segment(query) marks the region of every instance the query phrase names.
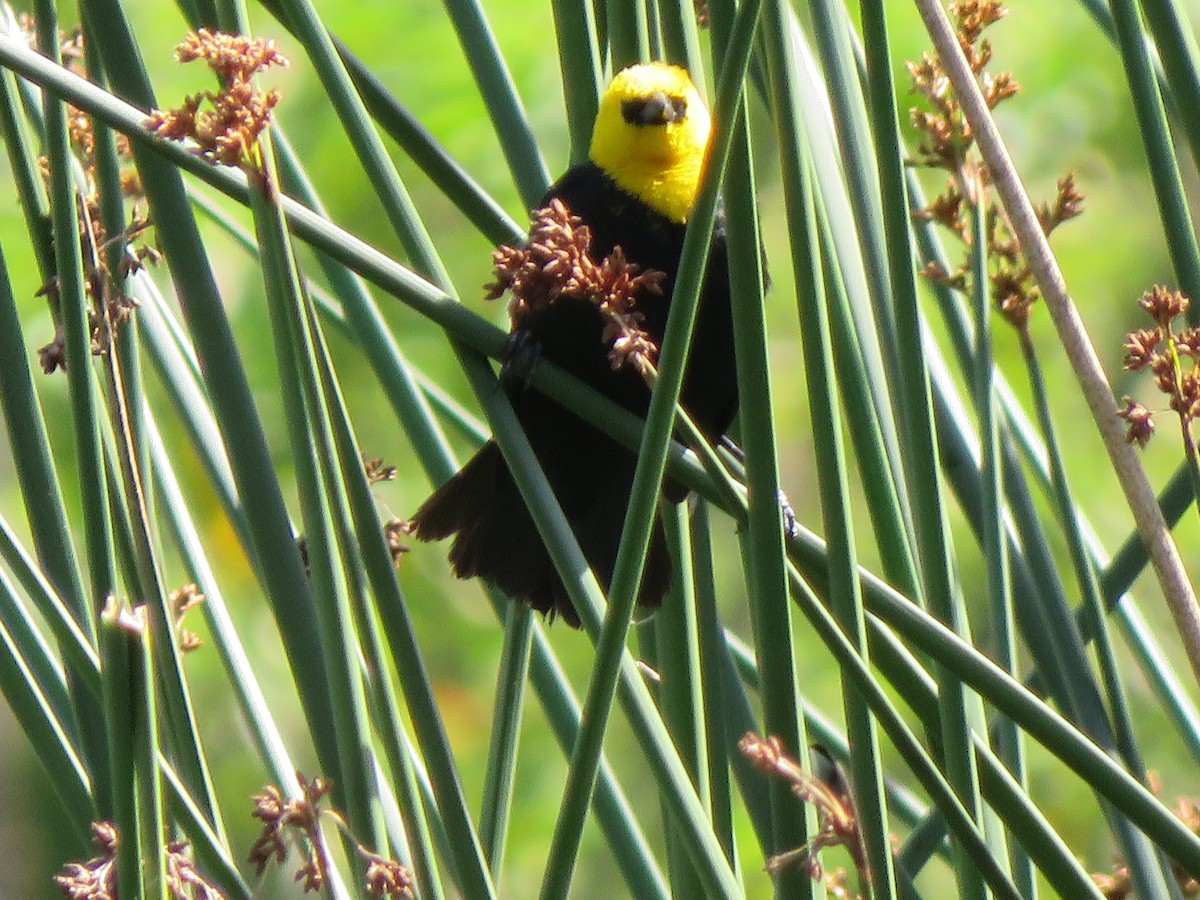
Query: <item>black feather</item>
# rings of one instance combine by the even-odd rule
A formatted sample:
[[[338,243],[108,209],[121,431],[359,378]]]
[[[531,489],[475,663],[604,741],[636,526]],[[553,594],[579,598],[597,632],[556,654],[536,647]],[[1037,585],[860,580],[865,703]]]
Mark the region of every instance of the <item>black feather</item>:
[[[449,558],[460,578],[480,577],[544,613],[557,614],[576,627],[580,621],[496,444],[489,441],[459,472],[428,499],[412,519],[418,539],[437,540],[456,534]],[[505,384],[510,400],[588,561],[606,591],[609,587],[637,459],[631,451],[539,392],[519,384]],[[668,219],[619,188],[600,168],[588,161],[569,170],[550,190],[541,205],[558,198],[592,230],[592,256],[599,262],[619,245],[632,263],[666,273],[661,296],[643,291],[638,300],[648,334],[661,345],[686,227]],[[710,439],[720,438],[736,414],[737,398],[726,247],[722,221],[718,221],[712,241],[680,402]],[[601,335],[605,323],[598,309],[588,301],[563,298],[530,312],[521,323],[544,357],[641,417],[648,411],[650,392],[643,379],[630,366],[614,371]],[[661,522],[656,519],[638,601],[641,606],[657,607],[671,585],[673,568]],[[666,499],[677,503],[686,497],[686,488],[669,478],[663,488]]]

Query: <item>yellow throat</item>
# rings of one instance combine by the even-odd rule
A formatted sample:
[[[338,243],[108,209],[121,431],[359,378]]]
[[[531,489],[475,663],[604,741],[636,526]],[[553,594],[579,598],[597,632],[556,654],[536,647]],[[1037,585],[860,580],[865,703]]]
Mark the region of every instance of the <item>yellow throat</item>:
[[[694,203],[711,124],[710,114],[684,68],[658,63],[627,67],[615,77],[601,99],[589,152],[589,158],[627,192],[674,222],[685,223]]]

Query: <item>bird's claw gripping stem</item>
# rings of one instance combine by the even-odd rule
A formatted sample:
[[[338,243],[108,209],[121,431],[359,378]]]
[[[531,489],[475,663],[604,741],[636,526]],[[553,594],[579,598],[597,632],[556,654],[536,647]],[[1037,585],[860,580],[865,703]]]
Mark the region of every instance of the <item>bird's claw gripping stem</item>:
[[[507,385],[519,382],[527,382],[542,357],[542,345],[529,329],[517,328],[507,336],[501,356],[501,382]]]

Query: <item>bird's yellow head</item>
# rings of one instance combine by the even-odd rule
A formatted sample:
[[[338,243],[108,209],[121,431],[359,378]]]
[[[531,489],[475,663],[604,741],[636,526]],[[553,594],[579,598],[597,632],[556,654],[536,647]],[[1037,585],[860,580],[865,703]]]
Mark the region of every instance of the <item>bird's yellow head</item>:
[[[673,221],[685,223],[694,203],[711,124],[710,114],[684,68],[653,63],[627,67],[614,78],[601,100],[589,151],[590,160],[614,179],[618,186]]]

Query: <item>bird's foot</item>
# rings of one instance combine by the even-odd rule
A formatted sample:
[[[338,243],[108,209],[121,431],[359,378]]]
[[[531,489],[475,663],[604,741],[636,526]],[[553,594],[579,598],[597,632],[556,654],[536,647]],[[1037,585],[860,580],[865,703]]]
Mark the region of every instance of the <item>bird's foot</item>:
[[[508,335],[501,357],[501,368],[500,379],[503,384],[510,385],[519,382],[527,382],[542,357],[542,345],[529,329],[517,328]]]
[[[785,493],[780,489],[777,493],[777,500],[783,514],[783,520],[785,535],[789,540],[799,537],[800,531],[795,513]]]

